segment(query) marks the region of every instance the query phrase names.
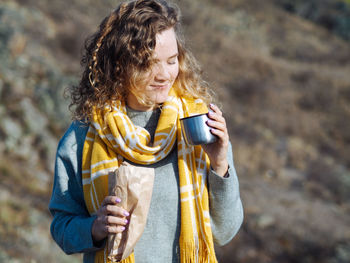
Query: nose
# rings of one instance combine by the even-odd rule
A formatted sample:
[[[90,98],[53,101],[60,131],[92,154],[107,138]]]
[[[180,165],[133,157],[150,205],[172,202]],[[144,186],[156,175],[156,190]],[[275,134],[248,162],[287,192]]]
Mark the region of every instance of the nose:
[[[158,65],[156,66],[155,79],[158,81],[164,81],[169,79],[170,77],[170,73],[168,69],[167,70],[167,66],[162,63],[158,63]]]

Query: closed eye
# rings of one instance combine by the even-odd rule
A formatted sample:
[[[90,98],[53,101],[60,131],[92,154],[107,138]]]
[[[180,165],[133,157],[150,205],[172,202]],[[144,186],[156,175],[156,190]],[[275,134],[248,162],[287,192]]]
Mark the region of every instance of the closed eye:
[[[168,64],[172,65],[177,63],[177,58],[175,59],[171,59],[173,60],[168,61]]]
[[[171,65],[176,64],[178,59],[178,54],[176,54],[170,57],[169,58],[167,63]]]

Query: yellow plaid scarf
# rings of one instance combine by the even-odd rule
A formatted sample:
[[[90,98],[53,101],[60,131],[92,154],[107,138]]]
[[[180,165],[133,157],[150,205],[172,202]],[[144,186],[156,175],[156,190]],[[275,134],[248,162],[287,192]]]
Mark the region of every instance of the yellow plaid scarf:
[[[145,129],[134,125],[126,114],[125,102],[117,101],[113,107],[107,107],[100,111],[95,111],[84,144],[82,169],[83,187],[85,202],[91,215],[96,214],[103,200],[108,194],[108,173],[117,169],[124,158],[133,162],[146,165],[157,162],[167,156],[173,148],[175,142],[177,142],[181,206],[181,228],[179,241],[181,262],[204,262],[209,263],[217,262],[215,255],[209,215],[208,193],[206,179],[209,169],[209,161],[207,156],[200,146],[190,146],[186,144],[181,133],[180,118],[207,112],[207,108],[201,99],[194,100],[177,96],[172,88],[167,101],[163,104],[161,113],[155,133],[153,145],[150,144],[151,137]],[[106,249],[96,252],[95,262],[110,262],[107,257]],[[134,262],[134,257],[132,253],[128,258],[120,262],[126,263]]]

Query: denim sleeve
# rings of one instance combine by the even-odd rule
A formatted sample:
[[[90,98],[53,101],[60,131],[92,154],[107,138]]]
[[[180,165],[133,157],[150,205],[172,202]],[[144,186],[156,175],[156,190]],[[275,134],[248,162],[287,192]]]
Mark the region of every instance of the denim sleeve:
[[[82,151],[84,142],[88,127],[78,123],[73,123],[59,142],[56,157],[54,181],[51,199],[49,205],[49,209],[53,217],[50,230],[53,238],[66,254],[70,254],[84,252],[91,252],[102,248],[95,246],[92,239],[91,230],[95,216],[90,216],[86,208],[84,200],[81,176],[81,167]]]
[[[238,231],[243,221],[243,209],[239,191],[239,184],[234,164],[231,144],[230,143],[227,156],[229,164],[228,176],[222,177],[218,175],[211,169],[208,176],[209,194],[209,199],[211,223],[214,241],[216,245],[222,246],[231,241]]]

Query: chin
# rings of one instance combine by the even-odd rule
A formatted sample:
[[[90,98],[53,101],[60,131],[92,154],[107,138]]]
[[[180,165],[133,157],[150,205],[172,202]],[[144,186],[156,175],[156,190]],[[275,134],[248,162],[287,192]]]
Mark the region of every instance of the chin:
[[[167,100],[169,91],[166,91],[168,92],[164,92],[163,94],[158,94],[158,96],[155,96],[153,100],[155,102],[153,103],[159,104],[163,103]]]

